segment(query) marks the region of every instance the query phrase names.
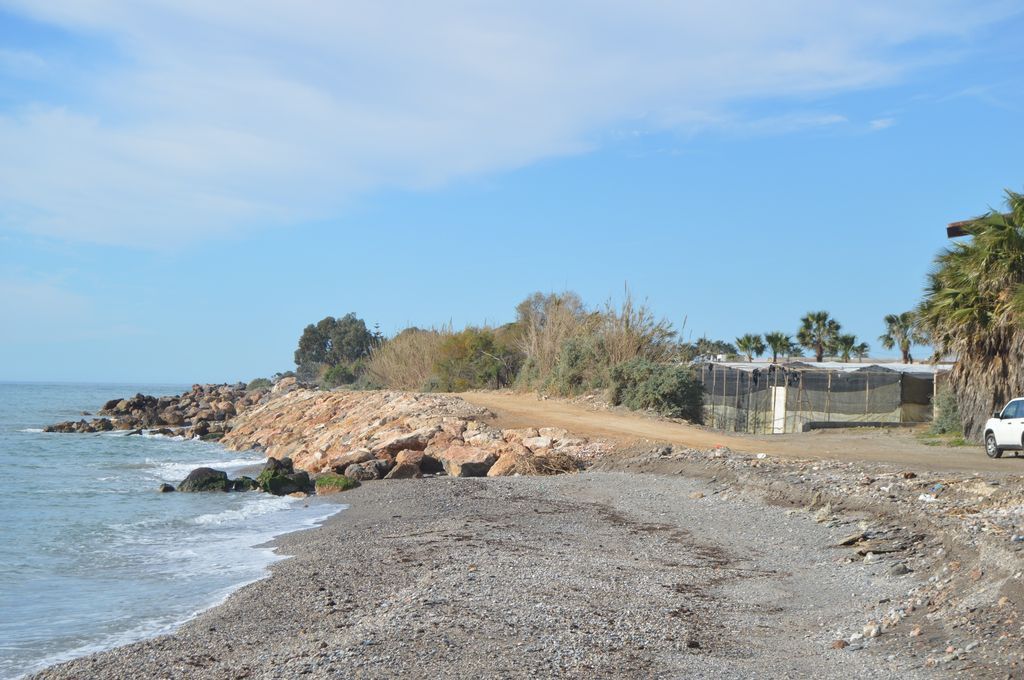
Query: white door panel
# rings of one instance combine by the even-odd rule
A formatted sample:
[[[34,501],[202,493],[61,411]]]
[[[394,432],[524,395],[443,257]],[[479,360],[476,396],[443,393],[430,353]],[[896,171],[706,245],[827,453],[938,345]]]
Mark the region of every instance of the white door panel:
[[[996,431],[996,438],[999,446],[1021,446],[1024,435],[1024,401],[1016,400],[1009,403],[1003,412],[1003,418],[999,421]]]

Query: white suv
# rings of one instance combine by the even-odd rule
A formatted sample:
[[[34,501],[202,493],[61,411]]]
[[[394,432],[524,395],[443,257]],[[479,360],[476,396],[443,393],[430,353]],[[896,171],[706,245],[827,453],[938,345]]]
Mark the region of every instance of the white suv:
[[[992,458],[1000,458],[1004,450],[1012,450],[1019,451],[1024,449],[1024,398],[1019,398],[1010,401],[1001,412],[996,413],[985,423],[985,444],[986,454]]]

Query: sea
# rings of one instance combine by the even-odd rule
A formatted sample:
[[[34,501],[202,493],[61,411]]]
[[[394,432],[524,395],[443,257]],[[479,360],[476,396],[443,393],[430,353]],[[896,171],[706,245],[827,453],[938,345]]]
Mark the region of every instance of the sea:
[[[194,467],[206,466],[224,470],[232,477],[266,459],[258,452],[231,452],[212,442],[118,432],[91,434],[44,433],[47,424],[86,417],[110,399],[142,394],[167,395],[188,391],[190,385],[0,383],[0,679],[16,678],[54,663],[171,631],[200,612],[223,601],[233,591],[268,574],[267,566],[281,558],[264,544],[277,535],[317,525],[344,506],[327,501],[273,496],[261,493],[157,493],[160,483],[178,484]]]

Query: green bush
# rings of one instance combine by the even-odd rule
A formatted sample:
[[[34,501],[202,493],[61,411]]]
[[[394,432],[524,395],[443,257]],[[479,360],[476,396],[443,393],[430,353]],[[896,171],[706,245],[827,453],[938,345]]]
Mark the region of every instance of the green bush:
[[[445,338],[438,349],[435,370],[436,376],[428,381],[428,391],[450,392],[478,388],[489,388],[496,389],[510,384],[518,369],[519,359],[515,349],[505,344],[502,329],[494,330],[487,328],[469,328]]]
[[[252,391],[256,390],[269,389],[273,386],[270,380],[266,378],[256,378],[248,383],[247,390]]]
[[[560,396],[573,396],[591,389],[601,389],[606,385],[605,372],[598,354],[596,339],[592,336],[577,336],[564,342],[553,369],[545,387]]]
[[[323,372],[320,381],[325,387],[335,387],[343,385],[350,385],[356,382],[362,374],[364,362],[360,360],[344,362],[330,367]]]
[[[934,434],[962,434],[962,423],[955,396],[951,388],[945,386],[938,390],[933,400],[934,418],[929,430]]]
[[[613,367],[610,377],[610,401],[616,405],[623,405],[634,410],[651,409],[668,416],[682,418],[697,423],[702,422],[703,408],[703,386],[694,379],[688,367],[683,365],[656,363],[640,357]]]

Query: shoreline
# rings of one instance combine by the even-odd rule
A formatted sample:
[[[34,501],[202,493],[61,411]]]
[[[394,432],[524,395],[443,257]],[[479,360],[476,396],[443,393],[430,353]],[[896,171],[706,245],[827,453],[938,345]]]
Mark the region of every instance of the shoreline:
[[[73,662],[79,659],[112,651],[122,647],[168,635],[173,635],[178,629],[206,613],[223,605],[240,590],[253,584],[272,577],[274,565],[294,557],[278,551],[278,541],[289,534],[315,530],[350,507],[339,498],[328,496],[316,502],[321,505],[336,506],[327,514],[315,518],[303,520],[296,526],[282,530],[247,546],[249,550],[266,555],[266,559],[259,575],[219,589],[211,594],[210,600],[180,619],[153,627],[143,626],[142,630],[133,629],[108,636],[116,640],[111,642],[101,641],[87,644],[75,649],[59,653],[33,664],[30,670],[13,677],[19,679],[32,677],[46,669]]]
[[[828,642],[859,627],[864,614],[850,603],[850,590],[893,598],[906,582],[835,562],[830,548],[844,528],[829,528],[746,495],[722,499],[705,480],[615,472],[588,472],[554,477],[405,480],[368,485],[347,493],[348,511],[334,514],[318,527],[281,535],[271,542],[278,554],[289,556],[270,565],[270,576],[248,585],[169,634],[47,668],[31,678],[113,677],[337,677],[528,677],[585,674],[600,677],[713,674],[721,678],[813,673],[819,677],[919,675],[905,660],[889,661],[869,645],[855,653],[829,649]],[[787,536],[800,550],[764,551],[764,532]],[[825,576],[809,587],[803,582],[810,572]],[[750,526],[755,512],[761,526]]]

